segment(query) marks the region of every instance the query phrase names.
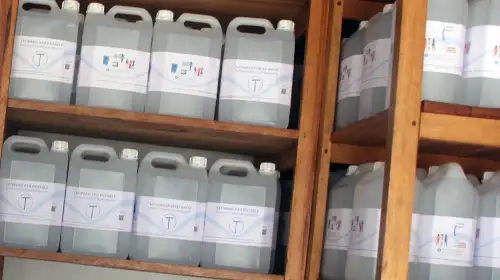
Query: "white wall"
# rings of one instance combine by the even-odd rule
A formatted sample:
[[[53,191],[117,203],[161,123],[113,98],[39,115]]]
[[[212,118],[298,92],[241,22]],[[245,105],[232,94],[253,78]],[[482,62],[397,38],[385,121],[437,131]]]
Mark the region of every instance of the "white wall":
[[[64,263],[60,263],[11,258],[5,258],[3,276],[3,280],[89,280],[115,280],[113,279],[127,280],[210,280],[206,278],[189,277],[161,274],[141,272],[135,271],[86,266]]]

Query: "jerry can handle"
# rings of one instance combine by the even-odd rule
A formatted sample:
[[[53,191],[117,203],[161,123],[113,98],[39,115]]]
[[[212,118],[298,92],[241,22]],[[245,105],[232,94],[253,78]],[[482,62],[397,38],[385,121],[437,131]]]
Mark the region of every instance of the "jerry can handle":
[[[60,8],[55,0],[20,0],[20,3],[21,9],[24,4],[36,4],[40,5],[49,6],[51,9],[51,11],[56,10],[60,10]]]
[[[257,174],[257,171],[255,167],[251,162],[247,161],[236,160],[230,159],[219,159],[214,163],[210,169],[210,172],[216,172],[220,173],[220,169],[223,167],[231,167],[242,168],[246,170],[247,170],[248,174]]]
[[[146,154],[146,155],[143,159],[140,165],[147,164],[152,167],[152,162],[155,160],[161,160],[161,159],[175,162],[176,163],[181,166],[188,166],[188,164],[185,158],[180,154],[164,152],[153,151]]]
[[[177,20],[178,23],[192,22],[208,24],[212,29],[216,29],[221,30],[221,26],[219,22],[215,17],[207,15],[203,15],[190,13],[183,13]]]
[[[142,8],[132,7],[117,5],[111,8],[107,13],[107,15],[114,17],[118,14],[130,15],[139,16],[144,21],[152,22],[152,18],[148,11]]]
[[[236,17],[230,22],[228,26],[228,30],[234,30],[241,33],[244,33],[237,30],[238,26],[245,26],[243,25],[250,26],[261,27],[265,29],[265,34],[269,31],[275,30],[274,26],[272,24],[269,20],[261,18],[238,17]]]
[[[4,142],[4,146],[9,148],[8,149],[14,152],[13,147],[13,146],[17,144],[26,144],[35,146],[39,147],[41,152],[44,151],[48,151],[48,149],[47,145],[44,140],[35,137],[17,136],[11,136]]]
[[[117,159],[118,157],[114,148],[107,146],[96,145],[88,144],[81,144],[75,148],[72,154],[72,157],[78,157],[82,159],[82,155],[86,152],[91,152],[109,156],[109,160]]]

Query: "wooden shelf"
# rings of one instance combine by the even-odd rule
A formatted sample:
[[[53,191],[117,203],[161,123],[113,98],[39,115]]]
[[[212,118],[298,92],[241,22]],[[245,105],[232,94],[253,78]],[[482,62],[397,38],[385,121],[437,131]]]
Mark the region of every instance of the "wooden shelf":
[[[179,117],[96,108],[19,100],[8,100],[7,120],[19,128],[43,130],[47,132],[54,132],[148,143],[173,146],[230,152],[267,157],[277,155],[294,149],[298,141],[298,131],[294,130],[265,127]]]
[[[103,267],[149,272],[198,277],[203,277],[219,279],[238,280],[283,280],[285,276],[277,275],[271,275],[252,273],[246,273],[237,271],[212,269],[155,263],[116,259],[67,254],[51,252],[28,250],[5,247],[0,247],[0,255],[6,257],[13,257],[27,259],[78,264],[83,265]]]
[[[385,4],[383,3],[379,3],[380,1],[353,0],[352,0],[344,0],[343,14],[342,15],[343,18],[360,20],[360,21],[364,20],[368,20],[377,13],[382,11]]]
[[[466,106],[423,101],[421,109],[419,155],[419,165],[423,167],[433,164],[443,163],[447,161],[456,161],[468,165],[467,169],[475,173],[493,168],[500,169],[500,145],[500,109],[477,108]],[[386,140],[388,123],[388,115],[386,111],[376,116],[361,121],[336,131],[332,135],[332,162],[351,164],[357,164],[370,161],[385,160],[386,154],[384,149]]]

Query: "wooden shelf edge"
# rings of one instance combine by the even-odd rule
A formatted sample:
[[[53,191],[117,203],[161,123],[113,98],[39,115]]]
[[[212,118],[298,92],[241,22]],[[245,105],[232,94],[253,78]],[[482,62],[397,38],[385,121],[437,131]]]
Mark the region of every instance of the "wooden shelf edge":
[[[437,114],[424,112],[421,114],[420,133],[420,138],[424,140],[429,140],[439,142],[459,143],[473,145],[477,145],[489,147],[496,147],[500,148],[500,121],[498,120],[461,116]]]
[[[131,112],[107,109],[20,100],[8,100],[7,119],[19,128],[41,130],[52,132],[118,140],[208,150],[212,150],[249,155],[274,157],[282,152],[296,148],[298,141],[298,131],[296,130],[231,123],[135,112]]]
[[[374,116],[357,122],[340,129],[334,131],[331,138],[332,142],[336,143],[351,144],[363,146],[380,146],[384,145],[387,137],[388,119],[388,112],[384,111]]]
[[[198,129],[238,133],[246,133],[267,136],[272,136],[291,139],[298,139],[298,131],[290,129],[274,128],[270,127],[241,124],[189,118],[138,112],[131,112],[118,110],[69,105],[32,101],[9,99],[8,104],[8,109],[15,110],[26,110],[77,116],[82,117],[91,117],[107,119],[114,119],[123,121],[163,125],[177,127],[181,130],[182,127],[194,128]]]
[[[417,166],[421,168],[427,168],[434,165],[439,165],[451,162],[455,162],[461,165],[465,172],[473,174],[480,177],[484,171],[493,171],[500,170],[500,161],[491,160],[479,158],[454,156],[439,154],[419,153]],[[331,152],[331,163],[335,163],[355,165],[359,165],[365,163],[379,161],[386,161],[387,157],[387,150],[383,147],[371,147],[332,143]]]
[[[0,255],[6,257],[13,257],[27,259],[46,261],[69,263],[91,266],[103,267],[138,271],[178,275],[233,280],[283,280],[285,276],[277,275],[271,275],[252,273],[246,273],[237,271],[212,269],[155,263],[97,257],[76,255],[60,253],[20,249],[4,247],[0,247]]]
[[[385,3],[379,3],[371,1],[357,0],[344,0],[343,18],[361,20],[368,20],[377,13],[382,11]]]

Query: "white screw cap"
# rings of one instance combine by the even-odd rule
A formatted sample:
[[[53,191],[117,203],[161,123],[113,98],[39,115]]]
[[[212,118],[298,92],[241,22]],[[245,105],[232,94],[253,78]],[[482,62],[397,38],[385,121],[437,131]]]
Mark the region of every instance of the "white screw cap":
[[[120,158],[124,160],[137,160],[138,158],[138,151],[134,149],[130,149],[126,148],[121,151]]]
[[[349,176],[355,173],[358,167],[357,165],[350,165],[347,170],[346,175],[347,176]]]
[[[393,9],[393,4],[386,4],[383,9],[383,13],[385,13],[383,14],[391,12]]]
[[[207,158],[199,156],[194,156],[189,159],[189,164],[191,167],[198,168],[206,168],[207,166]]]
[[[430,167],[429,168],[428,175],[430,175],[437,171],[439,167],[440,166],[432,166]]]
[[[56,152],[68,152],[69,148],[68,147],[68,142],[64,141],[57,140],[53,142],[51,147],[51,151]]]
[[[495,173],[496,172],[487,171],[483,173],[482,181],[483,183],[491,179]]]
[[[366,27],[368,23],[368,21],[361,21],[359,25],[358,31],[359,30],[360,30]]]
[[[86,13],[103,14],[104,14],[104,12],[105,8],[103,4],[94,2],[95,3],[91,3],[88,5]]]
[[[62,3],[62,9],[65,10],[79,12],[80,7],[80,3],[78,1],[74,0],[64,0]]]
[[[294,22],[290,20],[280,20],[278,23],[277,28],[278,30],[293,31],[294,31]]]
[[[270,174],[274,174],[276,170],[276,167],[274,163],[268,162],[262,162],[260,165],[259,172]]]
[[[157,12],[156,19],[156,20],[171,21],[173,21],[174,17],[174,15],[172,11],[168,10],[160,10]]]

